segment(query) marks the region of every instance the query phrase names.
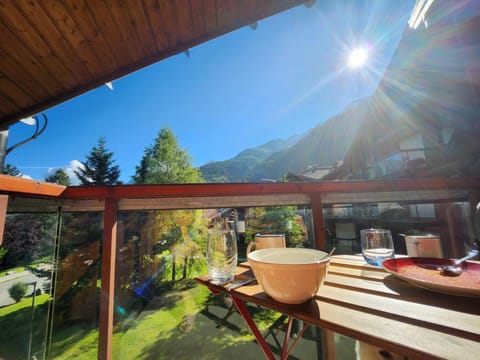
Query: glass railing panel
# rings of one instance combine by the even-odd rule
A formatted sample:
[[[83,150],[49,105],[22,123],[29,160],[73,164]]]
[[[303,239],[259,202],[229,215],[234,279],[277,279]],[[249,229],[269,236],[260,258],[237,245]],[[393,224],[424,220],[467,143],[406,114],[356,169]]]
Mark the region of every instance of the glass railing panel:
[[[288,246],[315,247],[312,212],[309,206],[272,206],[267,207],[198,209],[192,210],[123,210],[118,212],[115,282],[115,306],[113,344],[113,358],[157,358],[186,356],[194,351],[199,357],[218,358],[243,356],[263,357],[259,349],[240,315],[232,308],[230,299],[212,294],[204,287],[195,284],[194,276],[207,272],[204,259],[207,229],[215,223],[227,225],[236,231],[240,261],[246,260],[246,244],[258,233],[285,233]],[[49,291],[44,304],[40,295],[27,298],[25,309],[34,302],[34,321],[26,320],[27,310],[18,313],[25,324],[15,327],[16,339],[10,348],[8,342],[0,345],[0,357],[11,359],[24,358],[30,341],[30,325],[34,324],[32,330],[31,353],[38,358],[60,359],[69,357],[96,358],[98,353],[98,317],[101,282],[100,278],[103,217],[100,211],[63,212],[59,237],[55,243],[57,214],[8,214],[3,248],[19,241],[9,233],[13,229],[25,231],[27,239],[37,239],[32,243],[26,243],[15,264],[41,263],[40,270],[51,271],[57,269],[56,277],[49,281]],[[359,252],[359,232],[362,228],[381,227],[391,229],[397,254],[406,254],[405,238],[399,234],[431,233],[439,236],[445,257],[461,256],[473,246],[475,240],[470,203],[460,201],[396,201],[392,194],[388,202],[366,202],[370,197],[360,196],[362,203],[355,203],[355,196],[346,197],[340,194],[338,203],[329,200],[323,206],[323,216],[328,249],[335,245],[337,254]],[[277,340],[283,337],[283,325],[279,315],[252,305],[249,309],[264,332],[268,333],[267,340],[275,349]],[[322,352],[317,329],[313,328],[307,332],[294,352],[309,349],[316,354]],[[0,321],[19,321],[10,317],[11,304],[0,308]],[[13,249],[7,257],[2,249],[1,258],[3,268],[9,271],[13,265],[6,265],[15,253]],[[43,321],[38,331],[35,324],[43,316]],[[34,256],[27,255],[34,250]],[[50,290],[53,283],[55,291]]]
[[[270,207],[266,208],[231,208],[192,210],[123,211],[118,212],[115,288],[115,316],[112,359],[192,358],[224,359],[263,358],[262,353],[241,316],[235,309],[230,298],[210,293],[206,287],[196,284],[193,277],[206,273],[205,252],[207,229],[215,224],[226,224],[236,231],[240,262],[246,258],[246,244],[256,233],[263,232],[288,234],[288,246],[308,246],[312,245],[311,210],[305,207]],[[286,329],[283,317],[278,313],[248,304],[249,310],[262,331],[267,334],[267,342],[279,351]],[[321,352],[320,331],[312,326],[301,339],[302,345],[295,348],[293,355],[302,358],[316,358]],[[300,323],[295,323],[293,334],[300,329]]]
[[[444,257],[452,257],[461,256],[474,246],[475,238],[470,204],[466,202],[431,202],[427,203],[411,202],[388,202],[390,203],[335,204],[324,208],[324,217],[327,241],[331,246],[336,246],[336,253],[360,253],[360,230],[370,228],[382,228],[391,230],[394,242],[395,252],[399,254],[407,255],[407,247],[404,235],[419,235],[430,234],[437,235],[439,239],[439,246]]]
[[[0,249],[0,339],[0,358],[13,360],[18,359],[43,359],[47,350],[46,339],[48,331],[48,320],[51,309],[51,295],[55,238],[57,223],[57,214],[41,213],[9,213],[6,217],[5,228],[3,236],[3,243]]]
[[[98,327],[99,305],[101,281],[100,277],[101,259],[101,246],[103,234],[103,214],[99,212],[82,212],[80,213],[63,213],[60,238],[57,250],[57,273],[55,285],[51,335],[48,339],[48,358],[53,359],[79,358],[86,359],[96,359],[98,350]]]

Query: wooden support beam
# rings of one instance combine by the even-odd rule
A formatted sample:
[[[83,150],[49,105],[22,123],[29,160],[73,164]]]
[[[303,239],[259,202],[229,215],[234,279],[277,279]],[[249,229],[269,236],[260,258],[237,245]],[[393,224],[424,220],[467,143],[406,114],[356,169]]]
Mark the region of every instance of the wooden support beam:
[[[326,193],[322,194],[322,203],[325,204],[366,203],[387,202],[414,202],[423,203],[445,201],[464,201],[468,196],[468,189],[443,189],[433,190],[424,189],[420,190],[385,191],[363,192],[354,193],[348,192],[344,192]]]
[[[112,360],[112,354],[113,321],[114,309],[114,294],[116,242],[117,236],[117,202],[113,199],[106,199],[105,203],[104,218],[103,243],[102,248],[101,275],[101,291],[100,306],[99,329],[99,336],[98,359],[103,360]]]
[[[205,197],[193,197],[159,198],[129,199],[120,199],[118,203],[119,210],[136,210],[175,209],[206,209],[222,207],[247,207],[270,206],[308,205],[310,205],[310,199],[307,194],[267,194],[265,195],[257,194],[255,195],[233,196],[226,196],[218,197],[213,196]]]
[[[476,246],[480,246],[480,191],[477,189],[473,189],[469,194],[469,199],[471,207],[471,220],[473,228],[474,243]]]
[[[320,194],[315,194],[311,196],[311,205],[313,221],[314,226],[314,230],[315,248],[323,250],[326,250],[327,244],[325,236],[325,227],[324,223],[323,210],[322,199]]]
[[[7,210],[8,202],[8,195],[0,195],[0,247],[3,243],[3,238],[5,223]]]

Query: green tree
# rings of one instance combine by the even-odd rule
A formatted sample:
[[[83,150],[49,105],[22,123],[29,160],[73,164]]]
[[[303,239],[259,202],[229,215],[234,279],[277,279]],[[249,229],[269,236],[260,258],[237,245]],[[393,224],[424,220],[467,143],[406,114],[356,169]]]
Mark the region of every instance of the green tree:
[[[202,253],[200,246],[195,242],[191,240],[186,240],[181,243],[175,246],[172,250],[172,254],[174,258],[179,259],[183,259],[183,270],[182,279],[186,279],[187,275],[188,269],[192,267],[195,257],[199,257]]]
[[[51,183],[53,183],[66,186],[70,186],[71,184],[70,179],[67,173],[61,168],[60,168],[56,170],[53,174],[46,176],[45,181]]]
[[[164,184],[195,183],[204,182],[199,170],[193,167],[191,158],[186,151],[180,148],[176,138],[170,129],[164,128],[159,133],[152,146],[145,149],[143,157],[139,166],[136,166],[135,174],[132,178],[133,182],[137,184]]]
[[[154,254],[163,254],[167,256],[171,255],[171,279],[176,280],[177,261],[183,262],[184,268],[183,277],[187,277],[187,269],[190,270],[195,267],[195,259],[202,251],[205,247],[205,236],[207,228],[207,222],[202,210],[162,210],[153,212],[152,226],[152,230],[155,241],[153,248]]]
[[[2,260],[4,256],[5,256],[8,251],[8,249],[7,251],[4,247],[0,246],[0,264],[2,264]]]
[[[82,185],[112,185],[119,184],[122,183],[118,180],[120,176],[120,170],[118,165],[114,165],[113,152],[109,152],[106,147],[106,140],[104,137],[100,137],[96,146],[93,147],[87,158],[86,162],[82,162],[83,167],[75,171],[75,173],[79,179]]]
[[[246,233],[246,239],[248,242],[253,240],[256,233],[285,234],[286,241],[288,247],[303,247],[306,240],[307,229],[300,216],[296,212],[297,210],[295,206],[274,206],[270,207],[257,207],[250,209],[249,214],[251,218]]]
[[[162,184],[195,183],[204,182],[199,170],[193,167],[191,158],[186,151],[180,148],[176,138],[171,130],[163,127],[155,139],[153,145],[145,149],[140,165],[136,167],[135,175],[131,177],[135,184]],[[192,230],[203,218],[203,212],[198,210],[164,210],[152,213],[154,248],[154,252],[158,254],[172,255],[172,281],[176,278],[176,261],[177,254],[183,261],[184,267],[184,276],[186,276],[186,268],[194,266],[194,261],[192,257],[198,248],[193,244],[198,235],[196,231]],[[183,246],[179,245],[185,241],[191,241]]]
[[[18,176],[22,175],[21,171],[15,166],[9,163],[7,163],[4,168],[3,170],[3,174],[13,176]]]
[[[25,295],[27,291],[28,287],[26,283],[22,282],[17,282],[8,289],[10,297],[16,301],[18,303]]]
[[[1,266],[10,267],[16,266],[19,264],[27,264],[43,254],[42,248],[44,244],[43,238],[42,224],[36,214],[9,214],[6,218],[3,247],[7,252],[2,258]]]

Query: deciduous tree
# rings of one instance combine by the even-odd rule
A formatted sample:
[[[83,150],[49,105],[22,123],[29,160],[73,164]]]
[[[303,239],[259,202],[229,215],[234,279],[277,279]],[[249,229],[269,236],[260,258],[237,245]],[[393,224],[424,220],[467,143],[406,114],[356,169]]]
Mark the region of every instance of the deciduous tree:
[[[256,207],[249,210],[250,219],[248,228],[246,232],[247,241],[252,241],[254,238],[256,233],[270,233],[285,234],[286,241],[288,247],[300,247],[304,246],[307,231],[300,216],[296,212],[296,207],[292,206],[273,206],[271,207]]]
[[[145,149],[144,154],[132,180],[137,184],[164,184],[195,183],[204,182],[199,170],[193,167],[191,158],[185,150],[181,149],[172,131],[167,128],[163,128],[155,139],[153,144]],[[199,210],[164,210],[152,212],[153,228],[153,238],[156,239],[153,250],[157,253],[170,254],[172,259],[172,280],[176,279],[176,261],[177,255],[182,259],[185,267],[183,276],[186,276],[187,267],[192,266],[193,254],[197,253],[199,248],[194,242],[203,241],[198,238],[200,229],[206,225],[202,224],[203,218],[203,212]]]
[[[139,166],[136,166],[136,170],[135,174],[132,178],[135,184],[166,184],[195,183],[204,182],[199,170],[193,167],[191,158],[187,152],[180,148],[176,138],[171,130],[164,127],[154,141],[153,145],[145,149],[143,157]]]
[[[44,241],[42,241],[42,226],[39,220],[39,217],[34,214],[12,214],[8,216],[7,215],[4,233],[4,240],[3,245],[6,251],[6,255],[2,258],[2,262],[0,265],[7,267],[17,266],[20,264],[27,264],[34,259],[42,255],[42,248],[44,245]]]
[[[25,295],[28,289],[28,287],[26,283],[22,282],[17,282],[8,289],[10,297],[13,299],[18,303]]]

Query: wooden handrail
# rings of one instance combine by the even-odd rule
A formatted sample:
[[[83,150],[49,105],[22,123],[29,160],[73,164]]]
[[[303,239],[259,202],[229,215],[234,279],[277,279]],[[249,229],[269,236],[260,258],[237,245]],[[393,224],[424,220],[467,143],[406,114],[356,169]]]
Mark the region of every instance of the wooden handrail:
[[[480,188],[480,178],[422,178],[420,179],[378,180],[370,181],[331,181],[276,183],[239,183],[217,184],[180,184],[158,185],[129,185],[69,187],[61,194],[61,198],[66,199],[145,198],[150,197],[166,197],[233,196],[299,193],[307,194],[340,192],[349,193],[384,191],[435,190]]]
[[[9,194],[34,195],[50,197],[59,197],[64,191],[67,187],[61,185],[29,179],[22,178],[6,175],[0,174],[0,193]]]
[[[55,184],[5,175],[0,175],[0,193],[10,195],[31,195],[62,199],[96,199],[103,200],[107,198],[122,199],[165,197],[169,198],[180,197],[205,197],[238,196],[280,194],[306,194],[311,195],[321,193],[354,193],[400,191],[418,190],[475,189],[480,188],[480,178],[433,178],[360,181],[330,181],[275,183],[245,183],[211,184],[178,184],[156,185],[126,185],[104,186],[75,186],[67,187]]]

